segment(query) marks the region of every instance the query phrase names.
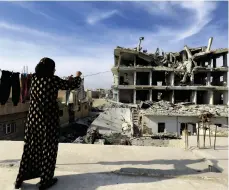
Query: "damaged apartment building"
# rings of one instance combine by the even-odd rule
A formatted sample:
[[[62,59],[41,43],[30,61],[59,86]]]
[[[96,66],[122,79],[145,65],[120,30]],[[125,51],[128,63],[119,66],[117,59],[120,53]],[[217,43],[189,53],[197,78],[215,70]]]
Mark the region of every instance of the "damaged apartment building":
[[[220,126],[227,126],[228,116],[228,95],[227,78],[228,68],[227,59],[228,49],[226,48],[211,50],[213,40],[212,36],[209,40],[207,46],[193,48],[186,45],[180,52],[172,52],[166,53],[157,49],[155,53],[147,53],[147,50],[143,50],[141,46],[141,42],[144,38],[142,37],[137,48],[132,49],[119,47],[115,48],[114,53],[114,64],[112,71],[114,78],[114,84],[112,85],[114,101],[130,105],[138,105],[142,102],[148,101],[150,105],[148,109],[144,109],[132,111],[132,118],[135,118],[133,122],[140,132],[141,135],[148,134],[168,132],[174,132],[180,135],[184,127],[188,125],[188,129],[191,134],[195,134],[198,127],[202,127],[200,116],[206,112],[213,114],[211,121],[207,123],[209,129],[209,125]]]
[[[160,52],[158,48],[155,53],[149,53],[145,50],[141,51],[140,42],[138,48],[132,49],[117,47],[114,51],[115,64],[112,70],[114,78],[113,95],[114,100],[118,102],[137,104],[141,101],[158,101],[162,100],[169,101],[172,103],[187,102],[191,102],[195,104],[208,104],[213,105],[228,104],[227,74],[228,70],[227,61],[228,48],[222,49],[211,50],[213,38],[209,38],[208,46],[193,48],[187,46],[186,45],[182,51],[173,53],[171,52],[168,53]]]

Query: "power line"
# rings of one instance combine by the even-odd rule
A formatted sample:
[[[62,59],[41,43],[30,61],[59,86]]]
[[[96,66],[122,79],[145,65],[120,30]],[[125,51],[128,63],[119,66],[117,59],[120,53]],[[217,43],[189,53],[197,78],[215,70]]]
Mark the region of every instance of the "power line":
[[[112,71],[103,71],[105,72],[100,72],[88,75],[85,75],[84,78],[90,76],[96,75],[104,73],[110,72]]]

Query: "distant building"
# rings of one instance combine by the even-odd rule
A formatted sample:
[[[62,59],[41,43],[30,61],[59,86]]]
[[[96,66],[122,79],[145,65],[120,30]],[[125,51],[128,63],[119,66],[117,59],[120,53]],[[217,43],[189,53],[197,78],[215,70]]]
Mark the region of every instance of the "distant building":
[[[29,100],[25,103],[19,103],[18,106],[13,106],[13,104],[10,97],[10,99],[4,106],[0,106],[0,140],[23,140],[24,136],[25,125],[29,107]],[[74,122],[76,119],[86,117],[89,115],[90,109],[90,103],[86,98],[84,101],[78,102],[77,98],[74,91],[71,91],[71,95],[70,98],[69,103],[67,106],[65,101],[66,95],[66,91],[59,91],[58,96],[59,108],[60,108],[59,112],[61,128],[69,125],[69,123]]]

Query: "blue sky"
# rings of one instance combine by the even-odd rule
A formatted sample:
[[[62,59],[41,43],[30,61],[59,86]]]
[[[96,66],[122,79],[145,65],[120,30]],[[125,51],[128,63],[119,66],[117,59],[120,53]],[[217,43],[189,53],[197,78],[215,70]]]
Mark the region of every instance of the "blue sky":
[[[114,63],[113,51],[116,46],[120,46],[133,48],[137,46],[139,37],[144,36],[143,48],[148,50],[148,52],[155,52],[157,46],[165,51],[180,51],[186,45],[191,47],[198,46],[207,45],[209,37],[214,37],[212,49],[228,47],[228,2],[181,1],[177,2],[139,2],[124,2],[119,1],[115,2],[0,2],[0,68],[22,72],[23,65],[28,65],[29,71],[33,72],[36,65],[42,57],[48,57],[53,58],[56,63],[57,75],[62,76],[73,74],[79,69],[86,75],[105,71],[109,71]],[[113,81],[112,73],[106,73],[85,78],[86,88],[110,87]]]

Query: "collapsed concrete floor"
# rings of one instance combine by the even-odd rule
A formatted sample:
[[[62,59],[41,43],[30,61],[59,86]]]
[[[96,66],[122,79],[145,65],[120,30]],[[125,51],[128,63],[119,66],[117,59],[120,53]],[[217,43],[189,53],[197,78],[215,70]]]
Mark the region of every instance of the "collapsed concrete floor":
[[[143,102],[139,105],[134,105],[118,103],[109,100],[105,101],[101,104],[99,104],[92,109],[91,116],[79,120],[74,124],[62,130],[62,134],[59,142],[71,143],[90,144],[117,145],[126,145],[147,146],[170,147],[184,147],[184,140],[181,138],[183,134],[169,131],[157,132],[148,135],[143,127],[149,130],[151,126],[146,127],[143,120],[153,121],[158,118],[166,121],[166,118],[170,118],[167,129],[172,129],[174,121],[177,117],[190,116],[192,117],[188,117],[190,121],[195,120],[199,120],[197,116],[205,113],[218,117],[217,122],[227,119],[228,111],[228,106],[224,105],[215,106],[209,105],[194,105],[190,103],[185,103],[173,104],[167,101],[153,102],[147,101]],[[228,136],[228,128],[218,127],[217,130],[217,136]],[[216,126],[212,125],[210,126],[211,136],[213,137],[216,130]],[[141,130],[142,127],[143,131],[138,131],[139,134],[136,133],[136,129]],[[153,125],[153,123],[148,122],[148,125]],[[145,136],[142,132],[146,133]]]
[[[148,146],[154,146],[165,147],[172,146],[179,147],[179,146],[183,147],[182,143],[183,143],[182,139],[174,134],[170,133],[156,134],[149,137],[133,137],[133,129],[132,114],[130,106],[125,104],[121,104],[106,102],[107,103],[94,107],[92,110],[91,116],[86,118],[80,119],[73,124],[61,130],[60,142],[65,143],[90,144],[116,145],[125,145]],[[171,144],[170,140],[177,141],[176,143],[172,142]]]

